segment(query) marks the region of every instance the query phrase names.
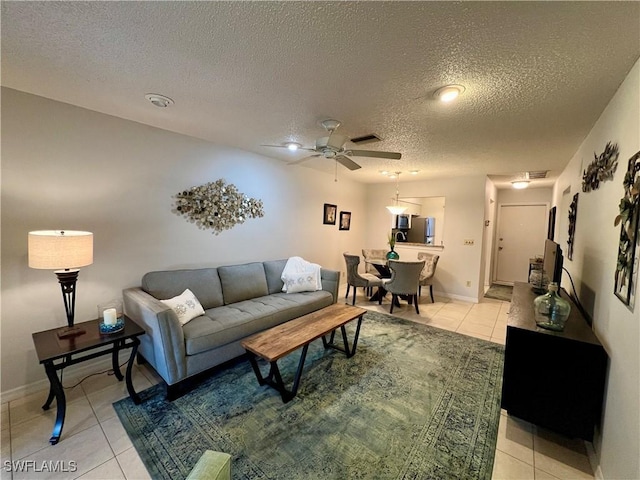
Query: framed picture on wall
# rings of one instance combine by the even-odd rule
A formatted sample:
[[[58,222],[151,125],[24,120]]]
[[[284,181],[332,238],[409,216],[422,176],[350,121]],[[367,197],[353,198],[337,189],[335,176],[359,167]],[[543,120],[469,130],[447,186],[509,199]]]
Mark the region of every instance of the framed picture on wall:
[[[337,209],[337,205],[325,203],[324,206],[323,220],[323,224],[328,225],[335,225],[336,223]]]
[[[340,217],[339,230],[349,230],[350,228],[351,216],[351,212],[341,211],[340,213]]]

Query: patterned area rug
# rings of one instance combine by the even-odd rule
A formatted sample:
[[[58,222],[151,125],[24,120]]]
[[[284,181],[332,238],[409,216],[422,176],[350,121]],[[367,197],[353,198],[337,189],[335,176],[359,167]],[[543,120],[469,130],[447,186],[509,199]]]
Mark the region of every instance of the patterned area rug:
[[[240,361],[210,377],[192,391],[173,402],[166,402],[162,385],[157,385],[141,393],[143,403],[137,407],[128,397],[114,404],[122,423],[153,479],[184,479],[206,448],[232,454],[232,478],[239,479],[491,479],[499,419],[504,350],[501,345],[407,321],[387,315],[370,312],[365,314],[356,355],[350,359],[335,350],[324,350],[320,341],[311,343],[297,397],[285,405],[275,390],[258,384],[248,361]],[[299,358],[296,351],[279,363],[286,384],[290,386]]]
[[[512,286],[502,285],[496,284],[492,284],[484,296],[486,298],[496,299],[509,302],[511,301],[513,288]]]

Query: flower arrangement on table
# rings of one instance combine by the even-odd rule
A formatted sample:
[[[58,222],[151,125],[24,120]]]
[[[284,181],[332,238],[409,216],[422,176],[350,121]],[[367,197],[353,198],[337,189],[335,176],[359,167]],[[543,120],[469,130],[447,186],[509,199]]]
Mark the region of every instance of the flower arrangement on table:
[[[388,243],[391,249],[387,254],[386,257],[388,259],[397,260],[399,259],[399,255],[394,249],[396,241],[395,237],[392,232],[391,234],[390,232],[388,239]]]

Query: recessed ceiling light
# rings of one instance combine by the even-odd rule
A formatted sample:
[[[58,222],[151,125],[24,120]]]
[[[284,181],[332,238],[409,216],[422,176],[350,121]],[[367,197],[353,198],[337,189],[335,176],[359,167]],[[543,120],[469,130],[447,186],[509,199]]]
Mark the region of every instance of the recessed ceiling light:
[[[436,98],[443,102],[450,102],[454,100],[461,94],[465,91],[465,87],[461,85],[448,85],[438,89],[434,94],[435,98]]]
[[[417,175],[419,172],[419,170],[411,170],[408,172],[412,175]]]
[[[285,145],[289,150],[294,151],[298,150],[302,145],[296,142],[289,142],[285,143]]]
[[[388,175],[389,173],[389,172],[385,170],[381,170],[379,173],[383,175]]]
[[[150,93],[152,94],[145,94],[145,98],[152,103],[155,107],[165,108],[169,106],[174,104],[174,101],[170,98],[163,95]]]

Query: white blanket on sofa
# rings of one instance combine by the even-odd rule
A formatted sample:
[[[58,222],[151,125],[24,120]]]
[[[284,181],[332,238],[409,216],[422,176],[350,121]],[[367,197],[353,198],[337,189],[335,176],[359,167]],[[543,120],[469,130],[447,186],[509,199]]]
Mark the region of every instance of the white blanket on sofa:
[[[307,291],[314,291],[322,289],[321,276],[321,269],[320,265],[309,262],[300,257],[295,256],[289,258],[282,272],[281,278],[284,283],[282,290],[283,292],[292,293]]]

